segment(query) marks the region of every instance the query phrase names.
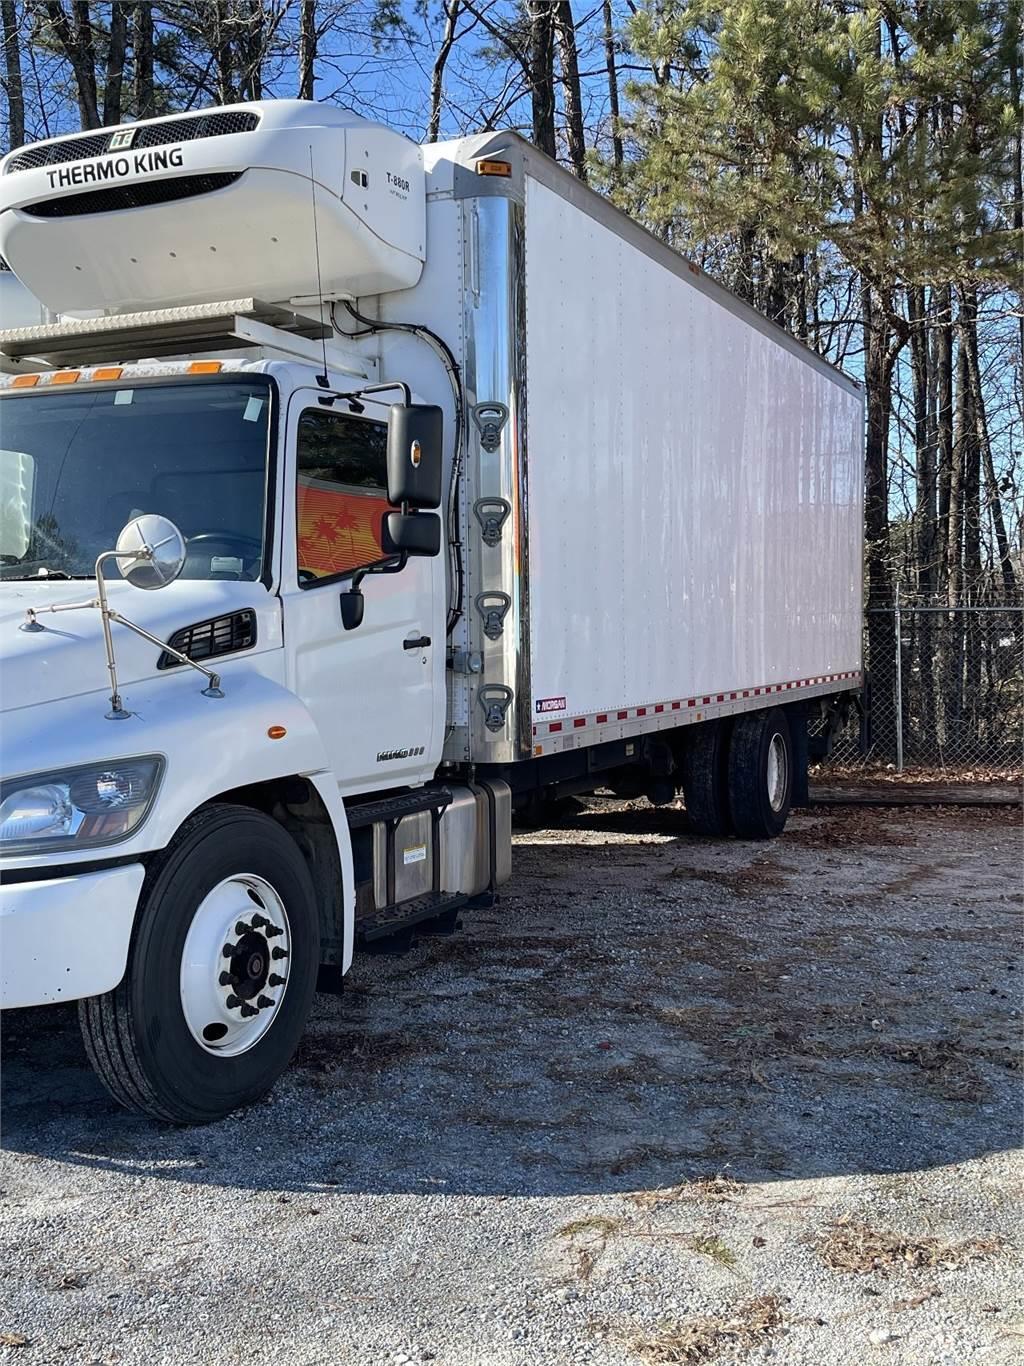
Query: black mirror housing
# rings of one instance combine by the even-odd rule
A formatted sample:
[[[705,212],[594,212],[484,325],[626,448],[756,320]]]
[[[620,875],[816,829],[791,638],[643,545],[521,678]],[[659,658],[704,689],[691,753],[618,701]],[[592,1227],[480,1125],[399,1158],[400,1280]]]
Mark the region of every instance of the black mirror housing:
[[[363,619],[365,602],[364,596],[360,588],[356,587],[340,593],[340,604],[343,627],[347,631],[355,629],[360,625]]]
[[[382,529],[382,546],[386,554],[433,557],[441,552],[441,517],[435,513],[405,513],[398,511],[392,511],[385,514]]]
[[[387,470],[388,500],[394,506],[404,505],[417,509],[435,509],[440,507],[442,496],[443,434],[443,412],[437,405],[396,404],[391,406],[388,428]]]

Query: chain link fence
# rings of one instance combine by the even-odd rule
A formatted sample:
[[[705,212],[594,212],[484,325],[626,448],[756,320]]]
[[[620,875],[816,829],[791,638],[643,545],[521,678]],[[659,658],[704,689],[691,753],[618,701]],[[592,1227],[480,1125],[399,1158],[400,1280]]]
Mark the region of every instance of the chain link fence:
[[[1020,773],[1024,743],[1024,605],[1017,601],[952,607],[934,600],[897,602],[891,607],[868,610],[865,623],[865,660],[867,672],[863,714],[853,717],[835,739],[829,765],[904,771],[931,770],[952,777],[986,777]]]

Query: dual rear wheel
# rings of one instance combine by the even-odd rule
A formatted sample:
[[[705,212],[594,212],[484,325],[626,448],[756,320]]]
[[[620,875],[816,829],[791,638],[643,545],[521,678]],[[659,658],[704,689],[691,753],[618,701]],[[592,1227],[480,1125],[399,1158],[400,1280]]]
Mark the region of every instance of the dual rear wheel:
[[[782,833],[791,807],[793,787],[793,748],[788,719],[783,708],[744,714],[728,722],[711,722],[698,726],[688,740],[683,759],[683,789],[687,811],[695,833],[717,837],[735,833],[741,839],[769,839]]]

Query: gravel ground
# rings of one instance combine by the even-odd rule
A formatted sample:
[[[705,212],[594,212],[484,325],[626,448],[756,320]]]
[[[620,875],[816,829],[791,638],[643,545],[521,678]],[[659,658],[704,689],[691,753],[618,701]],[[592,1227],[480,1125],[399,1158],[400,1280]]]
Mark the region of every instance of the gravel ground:
[[[745,845],[687,838],[683,812],[595,801],[559,829],[518,834],[514,879],[495,908],[468,912],[457,936],[421,938],[404,956],[359,957],[341,997],[321,997],[299,1058],[267,1103],[206,1130],[173,1130],[120,1112],[88,1072],[72,1011],[16,1012],[5,1017],[0,1212],[0,1363],[368,1363],[436,1362],[440,1366],[626,1365],[736,1360],[814,1365],[1011,1363],[1024,1360],[1020,1222],[1020,815],[1012,810],[831,808],[798,815],[777,844]]]

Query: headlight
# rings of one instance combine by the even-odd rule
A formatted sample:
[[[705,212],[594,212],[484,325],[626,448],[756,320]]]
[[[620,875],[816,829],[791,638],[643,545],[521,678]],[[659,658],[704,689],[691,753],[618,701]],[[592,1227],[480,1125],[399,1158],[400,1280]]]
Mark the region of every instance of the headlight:
[[[0,852],[6,855],[86,847],[108,844],[125,838],[143,822],[155,796],[164,762],[160,756],[148,756],[31,775],[5,781],[0,787]]]

